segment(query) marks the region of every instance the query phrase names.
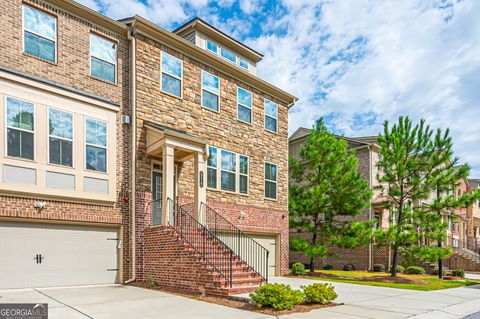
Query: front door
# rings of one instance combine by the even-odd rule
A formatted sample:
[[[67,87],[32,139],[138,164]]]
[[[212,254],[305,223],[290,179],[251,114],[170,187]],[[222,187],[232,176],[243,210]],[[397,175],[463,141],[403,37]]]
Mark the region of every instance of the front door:
[[[160,225],[162,221],[162,184],[163,186],[162,173],[159,171],[153,171],[152,174],[152,225]]]

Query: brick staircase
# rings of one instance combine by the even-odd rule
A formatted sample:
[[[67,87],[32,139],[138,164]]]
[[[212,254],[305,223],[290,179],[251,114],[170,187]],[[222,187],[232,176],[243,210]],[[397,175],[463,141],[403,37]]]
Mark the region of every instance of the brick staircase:
[[[466,271],[471,271],[480,272],[480,255],[475,252],[465,248],[456,248],[453,255],[448,259],[448,267],[451,269],[462,269]]]

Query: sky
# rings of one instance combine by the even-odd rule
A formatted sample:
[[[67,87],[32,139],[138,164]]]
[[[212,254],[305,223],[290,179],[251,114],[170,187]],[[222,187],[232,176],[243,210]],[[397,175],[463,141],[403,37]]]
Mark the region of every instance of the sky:
[[[319,1],[309,0],[286,0],[282,1],[260,0],[79,0],[84,4],[112,18],[119,19],[138,14],[171,31],[193,17],[199,17],[265,55],[264,59],[256,66],[258,76],[295,95],[300,99],[289,113],[289,131],[291,135],[299,126],[310,128],[318,118],[323,117],[331,130],[349,137],[380,134],[384,121],[396,122],[401,115],[408,116],[416,123],[423,117],[432,128],[450,129],[456,153],[462,163],[468,163],[472,168],[471,177],[480,179],[480,0],[404,0],[400,1],[332,0]]]

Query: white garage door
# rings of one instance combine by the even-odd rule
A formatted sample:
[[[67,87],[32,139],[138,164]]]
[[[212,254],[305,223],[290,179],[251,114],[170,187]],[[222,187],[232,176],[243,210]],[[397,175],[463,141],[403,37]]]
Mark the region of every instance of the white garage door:
[[[74,226],[27,223],[0,222],[0,288],[18,288],[94,284],[104,284],[117,282],[118,270],[117,246],[118,242],[118,230],[114,228]]]
[[[269,278],[277,275],[277,270],[276,272],[277,267],[276,240],[276,236],[268,235],[263,235],[251,234],[250,236],[261,245],[269,251],[269,255],[268,262],[269,269],[268,274]]]

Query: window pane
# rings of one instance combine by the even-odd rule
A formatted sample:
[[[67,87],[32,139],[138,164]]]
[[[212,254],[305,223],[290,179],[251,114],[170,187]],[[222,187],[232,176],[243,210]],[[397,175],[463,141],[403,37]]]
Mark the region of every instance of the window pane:
[[[31,103],[8,97],[7,100],[7,125],[11,127],[21,128],[22,129],[32,131],[34,130],[34,105]]]
[[[181,70],[182,66],[181,64],[181,60],[175,57],[164,52],[162,52],[162,63],[161,68],[162,66],[162,72],[166,72],[179,78],[181,78],[182,74]]]
[[[248,174],[248,158],[245,156],[240,155],[240,173],[243,174]]]
[[[20,157],[20,131],[15,130],[8,128],[7,131],[7,152],[8,156],[16,157]]]
[[[238,108],[238,119],[245,122],[250,123],[251,123],[251,109],[247,108],[243,106],[239,105]]]
[[[278,108],[277,104],[267,99],[264,100],[265,114],[270,116],[274,118],[277,118],[278,116]]]
[[[209,108],[213,110],[218,111],[218,96],[209,92],[205,90],[203,90],[202,103],[203,106]]]
[[[240,63],[239,63],[241,67],[248,70],[249,64],[248,66],[248,62],[242,59],[240,59]]]
[[[73,139],[73,131],[72,114],[67,112],[62,111],[53,109],[49,109],[49,134],[51,135],[68,139]]]
[[[227,171],[222,171],[221,174],[221,189],[226,191],[230,191],[234,192],[235,190],[235,173],[225,172]]]
[[[235,172],[236,170],[236,154],[234,153],[222,150],[221,153],[221,166],[222,170],[227,170]]]
[[[92,144],[100,146],[106,147],[106,123],[98,121],[91,119],[87,119],[86,122],[86,141],[88,144]]]
[[[21,154],[19,155],[23,158],[33,160],[34,158],[34,144],[33,137],[34,139],[34,134],[29,132],[20,132],[21,144],[21,149],[20,147]]]
[[[106,172],[106,150],[101,148],[86,145],[86,163],[87,169],[104,172]]]
[[[115,65],[100,60],[96,58],[92,57],[91,60],[91,76],[113,83],[115,83]]]
[[[237,93],[238,91],[238,103],[239,103],[246,106],[251,108],[252,104],[252,96],[251,92],[245,90],[241,88],[238,88]]]
[[[265,116],[265,128],[268,130],[273,132],[277,132],[277,120],[272,118],[268,116]]]
[[[181,81],[177,79],[166,74],[162,73],[162,90],[166,92],[176,96],[181,97]]]
[[[217,148],[213,147],[209,147],[209,156],[207,162],[207,166],[213,167],[217,167]]]
[[[211,41],[207,41],[207,49],[215,53],[218,53],[218,46],[212,42]]]
[[[24,36],[25,48],[24,47],[25,53],[30,54],[49,61],[55,62],[55,42],[40,37],[36,35],[32,34],[28,32],[25,32]]]
[[[276,199],[276,183],[271,182],[267,181],[265,181],[265,197],[269,198]]]
[[[229,51],[223,48],[221,48],[221,56],[225,58],[234,63],[236,63],[237,56]]]
[[[219,79],[218,77],[204,71],[202,71],[202,88],[204,88],[214,93],[218,94],[219,92],[219,85],[220,87]]]
[[[217,188],[217,170],[214,168],[209,168],[211,167],[207,168],[207,187],[212,188]]]
[[[113,42],[101,37],[91,33],[90,38],[90,52],[91,56],[101,59],[114,65],[116,61],[116,44]]]
[[[56,30],[56,18],[43,12],[27,6],[24,6],[24,28],[29,31],[34,32],[42,36],[50,39],[55,40]]]
[[[240,175],[240,179],[239,192],[245,194],[247,194],[248,190],[248,177],[243,175]]]
[[[265,179],[268,180],[272,181],[276,181],[276,172],[277,168],[276,165],[271,164],[267,163],[265,163]]]
[[[20,131],[18,130],[7,128],[7,156],[18,157],[33,160],[34,149],[33,144],[33,137],[34,137],[33,133]]]
[[[68,166],[72,167],[72,142],[58,139],[56,138],[50,137],[49,142],[49,151],[50,163],[55,164]]]

